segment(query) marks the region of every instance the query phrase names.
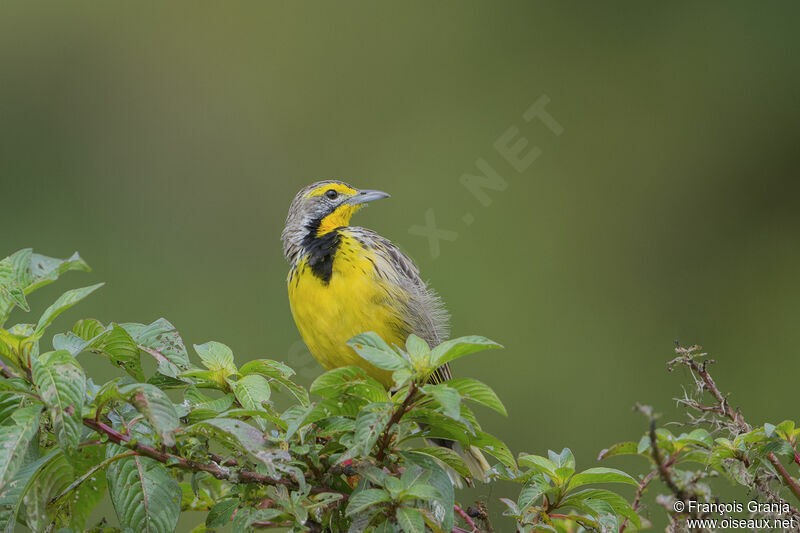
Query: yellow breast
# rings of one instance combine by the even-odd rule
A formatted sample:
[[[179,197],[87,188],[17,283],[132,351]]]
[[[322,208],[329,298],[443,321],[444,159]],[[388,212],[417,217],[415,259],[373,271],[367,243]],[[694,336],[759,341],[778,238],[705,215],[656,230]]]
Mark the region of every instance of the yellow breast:
[[[406,298],[401,288],[389,284],[378,276],[375,270],[374,253],[343,231],[334,257],[330,279],[326,281],[312,271],[307,259],[301,259],[290,272],[288,279],[289,300],[294,319],[302,337],[312,354],[323,367],[329,369],[345,366],[358,366],[365,369],[370,375],[388,387],[392,384],[391,374],[375,367],[361,358],[346,342],[355,335],[368,331],[376,332],[388,343],[402,345],[408,333],[403,316]]]

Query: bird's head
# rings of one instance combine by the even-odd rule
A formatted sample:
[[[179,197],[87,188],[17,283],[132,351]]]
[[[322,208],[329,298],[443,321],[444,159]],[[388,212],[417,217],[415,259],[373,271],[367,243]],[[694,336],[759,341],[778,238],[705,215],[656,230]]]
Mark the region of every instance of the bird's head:
[[[294,260],[305,242],[322,237],[335,229],[349,225],[352,215],[368,202],[388,197],[387,193],[375,190],[357,189],[341,181],[335,180],[326,180],[314,183],[299,191],[291,203],[282,237],[285,255],[290,262]]]

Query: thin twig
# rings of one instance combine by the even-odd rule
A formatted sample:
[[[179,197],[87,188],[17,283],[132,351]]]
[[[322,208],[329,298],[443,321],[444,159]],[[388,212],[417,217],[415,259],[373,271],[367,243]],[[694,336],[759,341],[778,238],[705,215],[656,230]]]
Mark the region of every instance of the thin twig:
[[[649,484],[655,477],[658,473],[658,470],[652,470],[642,479],[636,491],[634,500],[631,506],[634,512],[638,512],[644,492]],[[619,528],[619,533],[623,533],[629,522],[629,518],[625,517]]]
[[[53,505],[60,499],[83,483],[87,479],[93,475],[99,470],[105,468],[112,463],[121,459],[137,455],[137,452],[133,451],[129,451],[114,456],[103,461],[93,467],[74,481],[58,495],[50,500],[49,504]]]
[[[479,533],[476,525],[470,516],[458,505],[454,505],[454,511],[461,516],[461,517],[467,524],[471,529],[471,533]]]
[[[410,385],[406,396],[404,400],[394,411],[384,431],[384,433],[380,441],[376,459],[379,463],[383,461],[387,454],[388,447],[391,440],[390,428],[397,424],[410,408],[412,401],[416,398],[417,394],[416,384],[412,381]]]
[[[716,411],[730,420],[735,428],[743,433],[751,432],[752,428],[744,419],[741,412],[732,408],[726,398],[719,390],[714,380],[707,371],[707,366],[714,363],[714,360],[707,360],[700,364],[685,352],[681,356],[668,363],[668,368],[679,363],[688,366],[702,381],[702,389],[707,391],[717,402]],[[773,453],[768,453],[767,458],[778,472],[784,485],[791,491],[800,502],[800,484],[790,476],[780,461]]]
[[[165,464],[171,467],[194,472],[206,472],[219,479],[234,482],[242,482],[263,485],[271,485],[275,486],[282,485],[295,490],[299,489],[299,485],[293,481],[285,478],[274,479],[270,477],[253,471],[242,469],[237,470],[221,466],[215,463],[204,463],[188,459],[150,447],[133,440],[101,422],[97,422],[91,418],[83,418],[84,425],[99,433],[105,433],[112,442],[126,447],[134,451],[139,455],[145,456]],[[340,494],[343,499],[347,499],[348,495],[328,487],[310,487],[310,493],[315,494],[330,492]]]

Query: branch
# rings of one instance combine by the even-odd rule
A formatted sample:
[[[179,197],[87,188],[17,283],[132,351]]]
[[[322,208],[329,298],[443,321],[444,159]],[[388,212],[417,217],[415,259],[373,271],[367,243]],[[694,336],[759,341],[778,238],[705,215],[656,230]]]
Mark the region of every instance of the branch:
[[[407,394],[404,400],[394,411],[385,429],[379,444],[378,452],[376,456],[376,461],[381,462],[385,459],[387,450],[391,439],[390,429],[399,422],[410,408],[412,402],[415,398],[417,394],[416,384],[412,380]]]
[[[693,373],[700,377],[701,390],[706,390],[718,404],[708,410],[713,410],[729,419],[737,430],[743,433],[751,432],[752,428],[744,419],[740,411],[732,408],[726,398],[720,391],[714,380],[707,371],[707,366],[714,363],[714,360],[707,360],[700,364],[694,359],[692,353],[697,347],[691,347],[687,349],[678,348],[679,357],[666,364],[671,371],[675,364],[682,364],[689,367]],[[778,472],[783,483],[800,502],[800,484],[791,477],[774,453],[768,453],[767,458]]]
[[[120,433],[103,423],[90,418],[84,418],[83,422],[85,426],[99,433],[106,434],[111,441],[134,451],[139,455],[145,456],[175,468],[196,472],[206,472],[218,479],[225,480],[235,483],[240,482],[277,486],[282,485],[294,490],[299,490],[299,485],[291,480],[282,478],[276,479],[253,471],[242,469],[236,470],[213,463],[204,463],[184,458],[180,456],[158,450],[135,441],[131,440],[129,436]],[[326,493],[336,493],[341,495],[343,499],[347,499],[348,495],[327,487],[311,487],[309,492],[313,494]]]
[[[0,373],[6,378],[18,378],[21,377],[12,370],[1,360],[0,361]]]
[[[655,477],[658,473],[658,470],[651,470],[641,481],[636,491],[634,500],[631,506],[634,511],[637,512],[639,508],[643,494],[649,484]],[[629,518],[625,517],[619,528],[619,533],[623,533],[629,522]]]

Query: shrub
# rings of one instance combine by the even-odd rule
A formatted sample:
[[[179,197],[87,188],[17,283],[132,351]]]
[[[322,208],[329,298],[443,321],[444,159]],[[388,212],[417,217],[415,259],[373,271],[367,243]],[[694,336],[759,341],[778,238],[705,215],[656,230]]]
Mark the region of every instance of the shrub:
[[[57,333],[45,349],[43,336],[56,317],[99,288],[100,284],[66,291],[31,324],[4,325],[13,309],[30,310],[25,296],[70,270],[89,270],[78,254],[62,261],[22,249],[0,262],[0,358],[0,431],[0,528],[12,532],[17,523],[34,531],[120,531],[106,520],[87,525],[92,510],[108,492],[122,531],[174,532],[182,510],[203,511],[206,519],[192,531],[210,531],[231,524],[236,532],[275,527],[298,531],[464,532],[493,531],[484,501],[464,510],[457,502],[452,477],[470,475],[462,458],[450,449],[429,445],[425,438],[443,438],[479,448],[496,460],[490,477],[520,484],[516,499],[500,498],[520,531],[626,530],[648,526],[640,516],[643,493],[657,477],[672,494],[670,501],[712,501],[709,478],[721,473],[768,501],[779,502],[782,489],[800,496],[800,489],[779,459],[785,456],[800,464],[796,449],[798,432],[791,421],[753,428],[726,402],[695,349],[681,349],[671,365],[687,365],[697,379],[698,393],[680,401],[698,416],[689,420],[694,429],[677,435],[657,426],[649,408],[650,428],[639,442],[623,442],[601,452],[601,459],[632,453],[649,459],[651,469],[638,478],[613,468],[593,467],[578,472],[571,450],[514,456],[501,440],[483,431],[471,407],[477,403],[505,415],[503,403],[487,385],[468,377],[427,385],[428,376],[442,363],[500,345],[480,336],[461,337],[432,348],[413,334],[403,347],[389,346],[373,332],[356,336],[349,342],[359,355],[379,368],[393,371],[394,387],[389,391],[358,368],[346,367],[323,373],[307,391],[292,380],[294,371],[279,360],[253,359],[238,368],[231,349],[215,341],[193,346],[200,365],[194,363],[177,330],[163,317],[150,324],[104,323],[92,318],[78,320],[70,331]],[[81,363],[91,353],[119,366],[120,376],[100,385],[87,376]],[[633,502],[597,484],[623,483],[635,487]],[[286,395],[288,407],[278,410],[272,393]],[[142,359],[153,359],[155,371],[147,376]],[[672,513],[675,528],[687,514]],[[711,394],[712,404],[701,404],[703,393]],[[703,518],[703,512],[687,512],[690,517]]]

